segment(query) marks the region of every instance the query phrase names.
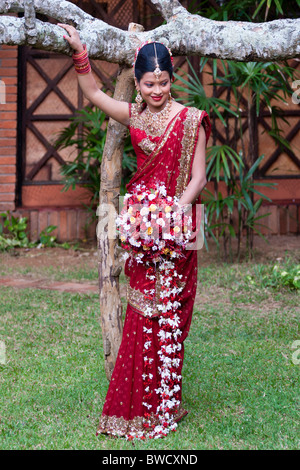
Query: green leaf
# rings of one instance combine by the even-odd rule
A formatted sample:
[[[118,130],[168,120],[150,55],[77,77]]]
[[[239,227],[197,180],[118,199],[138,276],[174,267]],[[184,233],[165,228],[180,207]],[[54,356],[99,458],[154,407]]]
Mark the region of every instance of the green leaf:
[[[281,6],[279,2],[279,0],[274,0],[275,3],[277,8],[282,15],[283,13],[283,11]]]

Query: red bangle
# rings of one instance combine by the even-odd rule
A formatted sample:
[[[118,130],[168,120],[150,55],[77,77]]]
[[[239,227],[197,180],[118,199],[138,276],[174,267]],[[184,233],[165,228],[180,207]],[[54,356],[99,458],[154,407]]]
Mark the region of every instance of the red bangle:
[[[90,72],[91,68],[90,64],[86,47],[86,45],[83,45],[84,49],[82,52],[78,53],[74,53],[72,57],[75,69],[78,74],[85,74]]]

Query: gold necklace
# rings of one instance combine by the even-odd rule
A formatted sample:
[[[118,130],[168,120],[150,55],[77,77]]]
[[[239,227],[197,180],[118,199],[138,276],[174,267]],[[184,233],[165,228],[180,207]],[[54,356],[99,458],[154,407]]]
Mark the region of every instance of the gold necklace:
[[[151,112],[148,106],[146,108],[144,112],[143,118],[145,125],[147,129],[147,134],[153,135],[155,136],[160,135],[164,132],[165,128],[165,124],[169,117],[170,112],[172,104],[171,97],[170,97],[165,107],[161,111],[157,112]]]

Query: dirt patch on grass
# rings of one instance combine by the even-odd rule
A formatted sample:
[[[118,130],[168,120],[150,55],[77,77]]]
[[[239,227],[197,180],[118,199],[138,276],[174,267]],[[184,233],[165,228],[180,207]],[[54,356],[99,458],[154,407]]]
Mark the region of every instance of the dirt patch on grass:
[[[18,287],[26,287],[26,283],[21,280],[27,280],[32,287],[43,288],[50,288],[61,290],[83,292],[97,292],[98,280],[97,281],[98,257],[96,244],[82,244],[76,249],[67,250],[61,247],[20,249],[8,252],[0,253],[0,285],[13,285],[13,280],[18,279]],[[300,262],[300,236],[274,236],[268,238],[268,243],[256,236],[253,262],[262,264],[291,258],[296,262]],[[221,261],[220,257],[213,242],[209,242],[209,251],[204,248],[198,252],[199,269]],[[214,286],[214,303],[232,304],[232,299],[228,298],[227,290],[218,286]],[[204,289],[199,285],[195,305],[211,301],[212,295],[210,289]],[[85,272],[94,271],[95,278],[90,281],[79,277],[72,279],[72,269],[78,273],[82,268]],[[57,282],[57,273],[64,273],[68,273],[68,279]],[[126,295],[125,286],[120,282],[121,297]],[[240,260],[245,259],[245,249]],[[45,276],[47,271],[47,279]]]
[[[98,260],[97,253],[97,249],[95,244],[81,244],[78,249],[71,249],[67,250],[59,247],[49,248],[36,248],[26,249],[22,248],[11,252],[4,253],[0,253],[0,264],[2,272],[8,267],[10,271],[13,267],[16,271],[24,270],[31,267],[36,268],[48,266],[59,269],[75,267],[73,268],[97,269]],[[279,258],[291,257],[296,261],[300,261],[300,236],[269,236],[266,242],[259,237],[255,237],[253,262],[263,263],[277,260]],[[209,252],[204,246],[198,253],[199,261],[199,265],[206,266],[212,263],[221,261],[213,241],[209,241]],[[245,247],[242,247],[242,253],[241,260],[245,260]],[[234,242],[233,244],[233,252],[235,249]]]
[[[254,243],[253,258],[251,261],[262,264],[271,262],[290,257],[296,262],[300,262],[300,236],[284,235],[279,236],[268,236],[265,240],[258,236],[254,237]],[[222,252],[218,254],[214,241],[210,241],[208,245],[209,251],[207,251],[205,247],[201,250],[200,250],[198,255],[200,264],[204,266],[208,265],[214,262],[223,261]],[[241,251],[240,261],[245,261],[247,258],[247,250],[246,252],[245,242],[242,246]],[[236,242],[234,239],[232,243],[233,261],[235,263],[236,246]]]
[[[70,249],[68,250],[58,247],[48,248],[33,248],[27,249],[23,248],[10,252],[0,253],[0,265],[2,273],[4,273],[7,267],[9,273],[13,269],[17,273],[31,268],[39,270],[39,268],[52,267],[60,270],[65,268],[71,269],[73,266],[77,270],[81,268],[88,269],[97,269],[97,261],[98,261],[96,248],[92,246],[87,246],[77,250]]]

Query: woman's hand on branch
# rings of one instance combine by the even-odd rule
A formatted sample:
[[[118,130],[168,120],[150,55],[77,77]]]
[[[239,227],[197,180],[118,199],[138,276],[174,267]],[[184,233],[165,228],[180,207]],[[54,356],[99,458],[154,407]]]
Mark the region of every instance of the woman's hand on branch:
[[[129,124],[129,107],[127,102],[117,100],[107,95],[101,90],[99,88],[92,73],[77,74],[79,84],[84,95],[87,99],[109,116],[127,127]],[[63,36],[75,53],[80,53],[84,51],[84,48],[77,30],[73,26],[59,23],[57,25],[64,29],[68,34]]]
[[[80,39],[79,33],[78,32],[73,26],[65,24],[58,23],[57,25],[65,29],[68,34],[63,36],[65,40],[69,43],[71,48],[77,53],[81,53],[84,49]]]

